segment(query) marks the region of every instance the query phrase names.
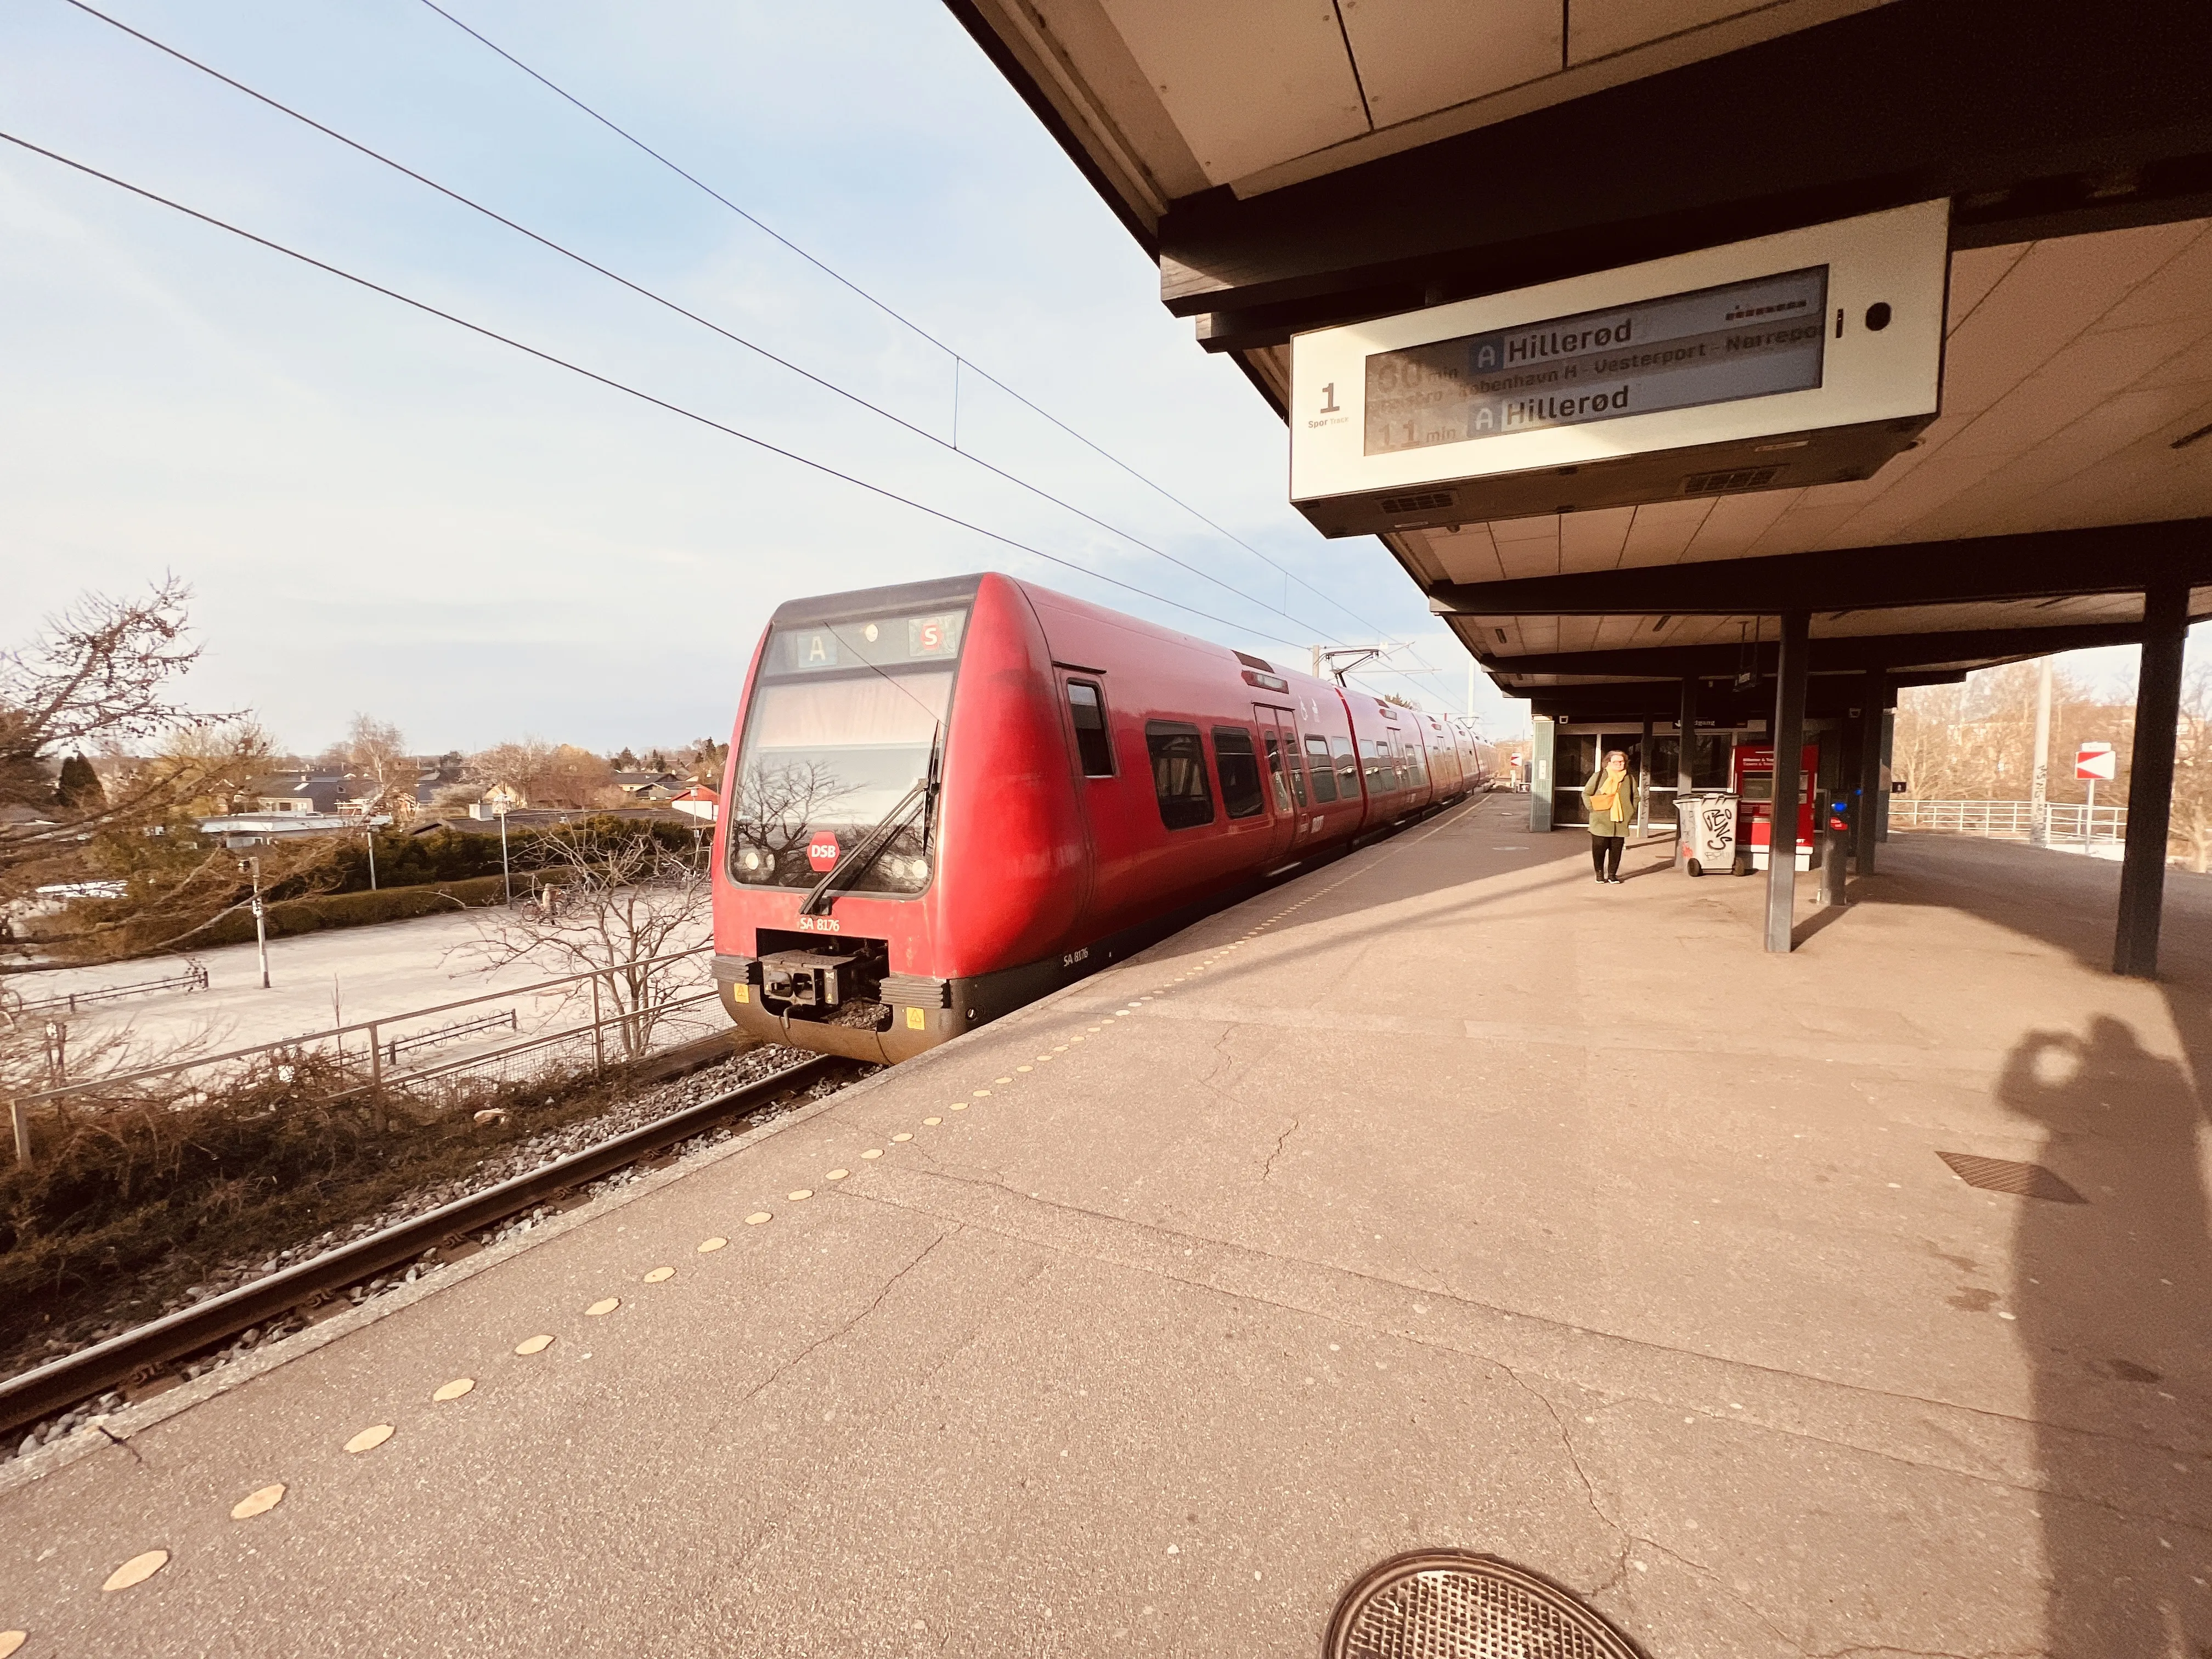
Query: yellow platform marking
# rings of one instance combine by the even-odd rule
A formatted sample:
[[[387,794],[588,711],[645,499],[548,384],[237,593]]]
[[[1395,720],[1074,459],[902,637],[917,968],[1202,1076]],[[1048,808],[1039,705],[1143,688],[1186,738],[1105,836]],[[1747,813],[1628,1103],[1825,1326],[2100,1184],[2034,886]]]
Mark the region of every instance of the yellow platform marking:
[[[244,1521],[265,1513],[277,1506],[283,1500],[288,1490],[283,1483],[276,1483],[259,1489],[238,1503],[231,1510],[231,1517],[235,1521]]]
[[[433,1398],[434,1402],[444,1403],[460,1398],[473,1390],[476,1385],[475,1379],[468,1377],[459,1377],[445,1383],[434,1392]]]
[[[913,1138],[911,1132],[902,1132],[893,1135],[890,1139],[896,1143],[901,1143],[910,1141]]]
[[[674,1276],[675,1269],[670,1267],[661,1266],[649,1271],[643,1276],[643,1282],[649,1284],[661,1283]]]
[[[872,1160],[879,1158],[882,1155],[881,1148],[872,1148],[864,1151],[860,1157],[865,1160]]]
[[[812,1189],[801,1188],[793,1190],[787,1194],[787,1200],[791,1201],[799,1201],[809,1199],[813,1195]]]
[[[395,1431],[393,1425],[383,1424],[363,1430],[345,1443],[344,1450],[349,1454],[359,1454],[376,1449],[389,1440]]]
[[[513,1352],[520,1356],[531,1356],[542,1352],[554,1342],[555,1337],[550,1334],[540,1334],[528,1338],[516,1346]]]
[[[162,1569],[171,1559],[167,1551],[157,1549],[146,1552],[131,1559],[115,1570],[102,1584],[102,1592],[113,1592],[130,1588],[143,1582]]]
[[[598,1317],[605,1316],[621,1306],[619,1297],[606,1297],[590,1305],[585,1311],[586,1316]]]
[[[942,1123],[942,1117],[933,1116],[925,1118],[922,1121],[925,1127],[935,1127]]]
[[[702,1254],[713,1253],[726,1247],[728,1242],[726,1238],[720,1236],[714,1236],[702,1241],[695,1249],[695,1253]]]
[[[0,1631],[0,1659],[6,1659],[18,1650],[27,1639],[27,1632],[21,1630]]]
[[[745,1218],[746,1225],[758,1225],[766,1224],[772,1218],[770,1212],[763,1211],[751,1213]]]
[[[952,1103],[949,1109],[956,1112],[968,1109],[969,1103],[965,1102],[957,1102]]]
[[[850,1172],[848,1169],[839,1168],[828,1172],[827,1179],[833,1181],[840,1181],[848,1177]]]

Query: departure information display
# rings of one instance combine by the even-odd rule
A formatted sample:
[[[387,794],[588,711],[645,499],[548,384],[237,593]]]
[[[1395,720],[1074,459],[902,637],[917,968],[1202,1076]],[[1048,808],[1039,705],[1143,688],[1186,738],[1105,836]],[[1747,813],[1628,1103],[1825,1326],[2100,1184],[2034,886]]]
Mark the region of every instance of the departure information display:
[[[1824,265],[1368,356],[1365,359],[1364,453],[1371,455],[1818,388],[1823,378],[1828,266]]]

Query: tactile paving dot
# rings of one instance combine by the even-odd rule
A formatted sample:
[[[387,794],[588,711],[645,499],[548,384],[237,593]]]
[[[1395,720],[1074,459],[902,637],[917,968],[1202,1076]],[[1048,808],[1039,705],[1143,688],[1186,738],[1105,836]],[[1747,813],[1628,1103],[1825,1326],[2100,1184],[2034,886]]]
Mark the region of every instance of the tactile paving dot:
[[[283,1500],[287,1489],[283,1483],[275,1483],[258,1490],[234,1505],[230,1513],[234,1521],[244,1521],[267,1512],[278,1505]]]
[[[389,1440],[395,1431],[393,1425],[385,1424],[373,1426],[361,1431],[345,1443],[344,1450],[349,1454],[358,1454],[376,1449]]]
[[[766,1224],[772,1218],[769,1212],[757,1212],[748,1215],[745,1218],[746,1225],[758,1225]]]
[[[890,1138],[894,1143],[902,1143],[910,1141],[913,1138],[911,1132],[902,1132],[895,1134]]]
[[[726,1247],[728,1242],[726,1238],[720,1236],[714,1236],[702,1241],[695,1248],[696,1253],[702,1254],[712,1253]]]
[[[850,1172],[848,1169],[839,1168],[828,1172],[827,1179],[833,1181],[841,1181],[848,1177]]]
[[[443,1403],[462,1397],[471,1392],[476,1385],[474,1378],[460,1377],[448,1382],[435,1390],[433,1395],[434,1401]]]
[[[649,1284],[656,1284],[663,1282],[674,1276],[675,1271],[672,1267],[656,1267],[643,1275],[643,1282]]]
[[[620,1307],[619,1298],[610,1297],[596,1302],[585,1310],[586,1316],[597,1317],[603,1316]]]
[[[929,1116],[921,1121],[925,1127],[936,1127],[941,1124],[943,1121],[941,1117],[936,1116]]]
[[[872,1148],[864,1151],[860,1157],[866,1160],[872,1160],[879,1158],[882,1155],[881,1148]]]
[[[549,1334],[540,1334],[528,1338],[515,1346],[514,1352],[520,1356],[531,1356],[542,1352],[554,1342],[555,1337]]]
[[[809,1199],[813,1195],[812,1189],[793,1189],[787,1194],[789,1201],[799,1201]]]
[[[169,1561],[169,1553],[165,1550],[157,1549],[146,1552],[130,1559],[114,1570],[101,1586],[103,1592],[115,1592],[132,1587],[143,1582],[162,1569]]]

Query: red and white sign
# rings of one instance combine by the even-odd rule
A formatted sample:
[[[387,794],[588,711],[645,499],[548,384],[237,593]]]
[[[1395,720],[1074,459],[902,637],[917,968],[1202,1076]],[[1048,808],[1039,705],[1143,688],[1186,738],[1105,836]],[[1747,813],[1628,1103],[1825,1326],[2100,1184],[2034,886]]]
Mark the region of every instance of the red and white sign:
[[[810,866],[816,872],[827,873],[836,866],[841,854],[841,848],[834,834],[825,831],[814,834],[810,839],[807,848],[807,855]]]
[[[2111,743],[2083,742],[2077,748],[2075,777],[2077,781],[2112,781],[2116,777],[2117,758]]]

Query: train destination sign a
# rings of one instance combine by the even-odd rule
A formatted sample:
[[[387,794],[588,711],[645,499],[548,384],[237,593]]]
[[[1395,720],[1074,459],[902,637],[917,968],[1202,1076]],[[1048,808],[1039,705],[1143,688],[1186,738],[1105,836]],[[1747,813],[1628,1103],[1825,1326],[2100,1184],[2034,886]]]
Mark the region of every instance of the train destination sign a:
[[[1824,265],[1368,356],[1365,363],[1364,453],[1370,455],[1819,387],[1822,380],[1828,270]]]
[[[1948,203],[1942,200],[1300,334],[1290,342],[1291,500],[1327,536],[1349,536],[1865,479],[1911,443],[1938,412],[1948,259]]]

